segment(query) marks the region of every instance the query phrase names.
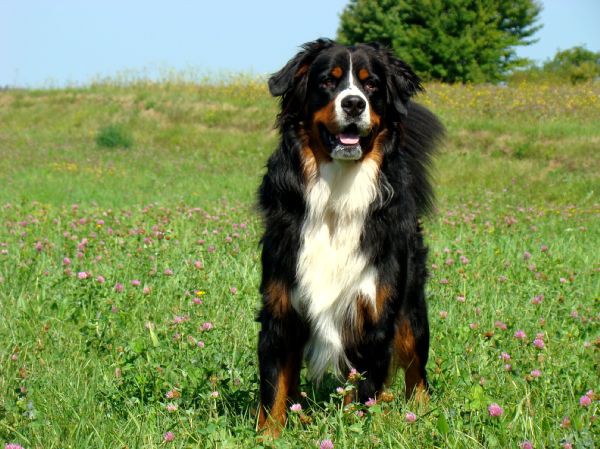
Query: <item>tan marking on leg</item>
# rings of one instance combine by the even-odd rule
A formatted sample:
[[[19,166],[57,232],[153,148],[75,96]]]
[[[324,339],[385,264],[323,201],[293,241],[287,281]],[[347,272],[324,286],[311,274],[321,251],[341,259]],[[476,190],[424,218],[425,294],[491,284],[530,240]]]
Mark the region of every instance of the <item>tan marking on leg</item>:
[[[388,301],[391,296],[392,292],[392,288],[387,285],[378,285],[376,292],[376,308],[375,313],[373,317],[374,321],[378,320],[381,313],[384,307],[386,302]]]
[[[369,299],[359,295],[359,306],[358,311],[362,311],[371,322],[375,322],[378,320],[387,300],[391,297],[392,291],[391,287],[386,285],[379,285],[376,290],[375,307],[373,307],[373,303]],[[363,317],[361,323],[365,321]]]
[[[357,296],[357,305],[354,318],[350,325],[346,327],[343,337],[345,345],[352,346],[359,344],[362,338],[364,331],[364,327],[366,322],[374,323],[378,321],[386,301],[390,298],[392,291],[391,287],[385,285],[377,286],[375,304],[373,308],[373,302],[368,298],[360,294]]]
[[[345,347],[353,347],[358,345],[362,339],[364,331],[365,320],[370,319],[369,317],[371,313],[372,306],[370,300],[359,294],[356,300],[356,307],[355,314],[352,318],[349,315],[347,324],[343,330],[342,336]]]
[[[266,306],[275,318],[281,319],[290,312],[291,306],[288,289],[284,282],[278,281],[271,281],[266,288],[265,294],[266,296]]]
[[[414,395],[418,401],[426,401],[428,396],[425,385],[425,381],[421,374],[421,364],[418,356],[416,353],[416,345],[414,335],[408,321],[404,319],[398,325],[394,339],[394,365],[402,367],[405,373],[405,393],[407,400]],[[390,384],[390,379],[386,383]]]
[[[282,429],[285,425],[287,413],[288,399],[290,396],[294,396],[297,392],[300,372],[301,352],[289,354],[285,363],[281,368],[278,376],[276,389],[273,404],[269,411],[262,402],[259,407],[258,430],[267,436],[278,438]]]

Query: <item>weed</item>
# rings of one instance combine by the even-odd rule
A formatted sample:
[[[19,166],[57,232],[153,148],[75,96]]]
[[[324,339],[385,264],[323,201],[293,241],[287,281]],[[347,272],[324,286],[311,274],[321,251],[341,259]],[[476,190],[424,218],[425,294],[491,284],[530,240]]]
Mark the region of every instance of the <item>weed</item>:
[[[125,126],[121,124],[112,124],[101,127],[98,132],[95,139],[98,146],[110,148],[127,148],[131,147],[133,143],[133,139],[131,134]]]

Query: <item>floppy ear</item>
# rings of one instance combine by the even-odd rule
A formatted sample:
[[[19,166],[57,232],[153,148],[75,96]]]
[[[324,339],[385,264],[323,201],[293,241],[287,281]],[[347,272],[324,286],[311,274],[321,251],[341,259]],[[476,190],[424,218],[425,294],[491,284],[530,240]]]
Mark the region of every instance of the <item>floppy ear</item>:
[[[407,115],[407,104],[410,98],[418,92],[423,91],[420,78],[415,74],[409,65],[395,56],[392,50],[377,43],[368,44],[378,52],[386,68],[387,74],[388,102],[392,104],[397,112],[402,116]]]
[[[394,106],[399,113],[404,116],[407,114],[407,110],[406,106],[410,98],[420,91],[423,91],[420,78],[414,73],[409,65],[402,61],[392,56],[390,66],[392,69],[391,79],[396,89],[396,95],[394,98]]]
[[[297,82],[299,82],[308,71],[310,65],[321,50],[333,46],[334,42],[328,39],[319,39],[302,45],[302,50],[287,63],[282,69],[275,73],[269,78],[268,83],[270,93],[274,96],[282,96],[292,89]]]

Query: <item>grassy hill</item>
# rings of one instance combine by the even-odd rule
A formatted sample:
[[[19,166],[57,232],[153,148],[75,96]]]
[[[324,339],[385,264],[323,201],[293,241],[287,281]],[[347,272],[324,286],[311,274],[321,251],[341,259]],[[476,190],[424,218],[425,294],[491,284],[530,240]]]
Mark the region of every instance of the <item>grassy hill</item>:
[[[222,197],[248,202],[252,197],[266,158],[276,143],[276,133],[272,126],[277,109],[262,83],[229,84],[224,86],[138,83],[126,86],[105,84],[79,89],[2,92],[0,96],[0,164],[1,200],[10,201],[22,198],[55,204],[78,202],[117,206],[159,201],[182,201],[200,205]],[[438,192],[452,201],[481,192],[482,188],[500,190],[515,181],[527,197],[564,204],[587,194],[600,169],[600,162],[595,155],[599,147],[600,88],[596,86],[521,85],[516,87],[429,85],[428,94],[419,99],[440,115],[449,130],[448,142],[438,161]],[[96,146],[96,137],[103,128],[116,123],[133,137],[133,146],[127,149],[107,149]]]
[[[220,85],[181,83],[107,83],[81,88],[53,90],[11,90],[0,92],[0,411],[0,443],[16,442],[27,448],[260,447],[253,430],[257,401],[256,322],[260,224],[252,203],[266,159],[278,140],[272,125],[278,108],[262,83],[244,81]],[[515,85],[511,87],[429,85],[419,100],[439,115],[448,128],[448,140],[434,163],[438,210],[426,223],[431,270],[428,293],[433,339],[428,369],[433,388],[431,403],[424,407],[402,400],[401,380],[392,385],[393,402],[344,410],[333,378],[318,386],[303,381],[303,413],[293,415],[277,447],[318,447],[319,440],[331,438],[336,447],[517,447],[526,439],[538,447],[558,447],[568,441],[576,447],[593,447],[598,428],[598,385],[599,258],[600,86]],[[502,416],[491,417],[487,408],[494,402],[503,408]],[[415,423],[405,421],[407,411],[418,415]],[[165,432],[173,432],[173,442],[164,441]]]

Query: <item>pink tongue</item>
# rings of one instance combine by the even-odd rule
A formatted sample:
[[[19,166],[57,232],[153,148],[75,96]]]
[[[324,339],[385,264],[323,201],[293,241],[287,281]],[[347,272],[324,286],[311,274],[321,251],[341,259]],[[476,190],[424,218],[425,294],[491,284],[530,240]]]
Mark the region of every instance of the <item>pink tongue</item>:
[[[341,143],[345,145],[355,145],[359,143],[359,137],[358,135],[350,134],[340,134],[338,137]]]

